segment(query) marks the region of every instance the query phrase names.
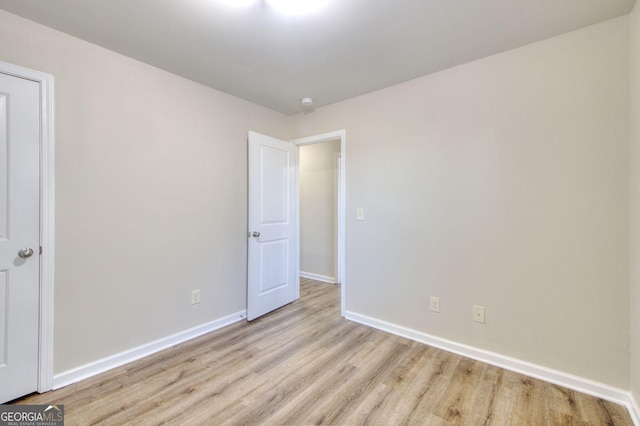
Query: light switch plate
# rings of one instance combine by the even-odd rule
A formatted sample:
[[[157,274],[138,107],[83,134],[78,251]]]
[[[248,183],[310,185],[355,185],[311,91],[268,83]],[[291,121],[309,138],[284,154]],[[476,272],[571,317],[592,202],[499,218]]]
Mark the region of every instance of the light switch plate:
[[[364,220],[364,209],[362,208],[357,208],[356,217],[357,220],[362,221]]]

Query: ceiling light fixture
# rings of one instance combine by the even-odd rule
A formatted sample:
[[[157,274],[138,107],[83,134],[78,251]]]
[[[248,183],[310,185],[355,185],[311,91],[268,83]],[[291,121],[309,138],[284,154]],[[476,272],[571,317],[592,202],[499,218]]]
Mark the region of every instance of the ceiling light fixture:
[[[302,107],[307,108],[311,108],[313,105],[313,99],[309,97],[304,97],[303,99],[302,97],[301,103]]]
[[[294,15],[300,15],[312,13],[318,11],[327,4],[328,0],[265,0],[266,3],[283,14]]]

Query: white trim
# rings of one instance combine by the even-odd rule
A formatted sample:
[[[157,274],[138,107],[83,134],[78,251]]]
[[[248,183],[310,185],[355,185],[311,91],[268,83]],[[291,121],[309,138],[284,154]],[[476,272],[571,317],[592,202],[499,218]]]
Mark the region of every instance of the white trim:
[[[53,379],[53,388],[57,389],[88,378],[142,358],[176,345],[237,322],[246,318],[246,309],[227,316],[157,340],[110,356],[55,375]]]
[[[341,315],[346,318],[346,221],[346,171],[347,167],[346,148],[346,131],[344,129],[307,137],[291,140],[291,142],[298,146],[302,146],[339,139],[341,143],[341,159],[340,180],[340,195],[338,217],[338,280],[341,284],[340,290],[341,294]]]
[[[296,146],[295,158],[294,185],[295,187],[293,196],[295,197],[295,215],[296,227],[295,229],[296,235],[294,239],[294,249],[297,254],[294,265],[295,283],[295,300],[300,299],[300,270],[301,266],[300,255],[301,246],[300,245],[301,223],[300,198],[300,153],[299,147]]]
[[[565,387],[626,406],[633,418],[631,403],[632,398],[630,392],[588,379],[577,376],[493,352],[469,346],[404,327],[352,312],[347,312],[346,319],[441,349],[456,354],[548,382]],[[636,414],[634,422],[638,423]]]
[[[631,418],[635,426],[640,426],[640,406],[632,393],[630,391],[629,396],[629,401],[627,405],[626,403]]]
[[[312,136],[295,139],[290,141],[298,146],[309,145],[319,143],[326,142],[338,139],[342,140],[345,138],[346,132],[345,130],[337,130],[339,131],[334,131]]]
[[[341,233],[340,225],[338,217],[338,212],[342,211],[342,204],[341,206],[342,199],[341,192],[342,194],[341,179],[341,153],[334,153],[334,187],[336,198],[336,213],[335,217],[336,221],[334,229],[336,236],[336,241],[334,247],[336,251],[335,268],[335,273],[336,277],[341,277],[341,264],[339,244]],[[339,284],[339,279],[335,281]]]
[[[52,389],[53,383],[53,343],[54,333],[53,329],[54,309],[54,162],[54,83],[52,75],[0,61],[0,72],[6,74],[34,81],[40,84],[41,104],[40,176],[40,244],[43,250],[40,260],[40,300],[38,374],[38,392],[45,392]]]
[[[335,277],[330,277],[318,274],[311,273],[300,271],[300,273],[299,274],[301,278],[305,278],[323,282],[327,283],[336,284],[336,282]]]

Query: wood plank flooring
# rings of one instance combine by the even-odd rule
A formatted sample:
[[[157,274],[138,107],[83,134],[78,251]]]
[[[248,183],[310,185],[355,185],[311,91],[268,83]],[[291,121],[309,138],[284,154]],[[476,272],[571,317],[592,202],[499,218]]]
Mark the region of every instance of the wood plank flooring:
[[[339,290],[337,286],[304,279],[301,288],[301,299],[251,323],[241,322],[84,381],[41,395],[35,394],[14,402],[21,404],[64,404],[66,425],[155,425],[160,424],[183,425],[283,425],[287,424],[386,425],[632,425],[629,415],[622,406],[430,347],[345,320],[340,317]]]

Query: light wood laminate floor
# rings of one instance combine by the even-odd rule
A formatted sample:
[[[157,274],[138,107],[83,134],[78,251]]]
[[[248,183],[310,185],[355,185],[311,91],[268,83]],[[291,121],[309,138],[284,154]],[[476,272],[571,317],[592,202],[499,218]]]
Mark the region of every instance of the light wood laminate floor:
[[[23,404],[65,404],[66,425],[125,425],[266,424],[422,425],[461,424],[470,425],[632,425],[624,407],[561,387],[459,356],[348,321],[340,317],[339,290],[337,286],[302,279],[301,299],[251,323],[243,321],[103,374],[46,394],[29,396],[15,402]]]

